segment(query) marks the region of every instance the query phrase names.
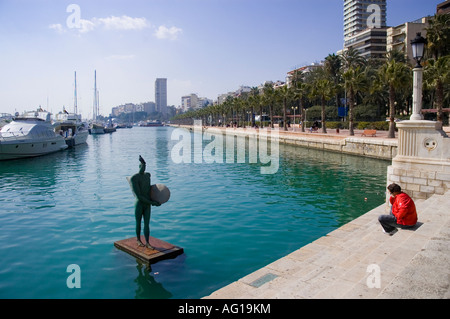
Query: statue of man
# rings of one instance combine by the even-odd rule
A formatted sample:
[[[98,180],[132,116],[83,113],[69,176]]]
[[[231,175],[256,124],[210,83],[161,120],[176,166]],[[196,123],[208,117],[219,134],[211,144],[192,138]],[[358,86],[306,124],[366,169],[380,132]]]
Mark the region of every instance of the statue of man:
[[[151,174],[145,171],[146,167],[146,163],[143,158],[139,154],[139,159],[140,163],[139,168],[139,172],[131,177],[131,183],[132,189],[136,197],[135,209],[136,229],[136,233],[138,246],[144,246],[150,249],[155,249],[149,244],[150,229],[149,225],[150,221],[151,210],[151,206],[160,206],[161,204],[155,201],[152,201],[150,196],[151,180],[150,181]],[[141,224],[142,216],[144,219],[144,233],[146,244],[144,245],[141,240]]]

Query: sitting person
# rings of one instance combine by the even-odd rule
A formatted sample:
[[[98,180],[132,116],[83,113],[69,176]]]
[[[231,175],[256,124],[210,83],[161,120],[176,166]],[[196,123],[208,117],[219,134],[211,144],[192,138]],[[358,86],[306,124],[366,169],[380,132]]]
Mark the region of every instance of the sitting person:
[[[417,221],[417,214],[415,205],[413,200],[406,194],[402,191],[400,186],[394,183],[387,187],[391,195],[390,199],[391,207],[391,211],[389,215],[380,215],[378,219],[385,233],[391,236],[397,232],[397,228],[407,229],[412,227],[416,225]]]
[[[319,125],[318,121],[315,121],[310,129],[310,132],[317,131],[318,131],[319,127]]]

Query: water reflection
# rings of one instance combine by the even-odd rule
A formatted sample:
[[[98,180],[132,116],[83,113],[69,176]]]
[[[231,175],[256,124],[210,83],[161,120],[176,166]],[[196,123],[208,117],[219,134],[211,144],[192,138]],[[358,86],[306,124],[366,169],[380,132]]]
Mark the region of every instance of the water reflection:
[[[137,264],[136,266],[137,272],[137,276],[134,282],[136,283],[135,298],[138,299],[167,299],[172,297],[171,293],[165,289],[161,283],[157,282],[152,274],[152,269],[151,265],[147,265],[142,263],[138,260],[136,260]]]

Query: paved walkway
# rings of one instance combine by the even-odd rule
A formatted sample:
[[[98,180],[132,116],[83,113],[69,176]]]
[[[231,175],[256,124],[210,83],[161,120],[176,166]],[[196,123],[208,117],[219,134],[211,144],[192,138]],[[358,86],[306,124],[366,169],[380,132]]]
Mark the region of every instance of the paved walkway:
[[[393,237],[383,233],[377,219],[378,215],[386,213],[387,207],[385,203],[323,237],[225,287],[204,298],[239,299],[256,298],[260,299],[293,298],[297,299],[336,298],[342,299],[353,298],[371,299],[376,298],[398,299],[403,298],[450,298],[450,191],[443,195],[435,195],[424,201],[416,202],[419,220],[415,230],[399,230]]]

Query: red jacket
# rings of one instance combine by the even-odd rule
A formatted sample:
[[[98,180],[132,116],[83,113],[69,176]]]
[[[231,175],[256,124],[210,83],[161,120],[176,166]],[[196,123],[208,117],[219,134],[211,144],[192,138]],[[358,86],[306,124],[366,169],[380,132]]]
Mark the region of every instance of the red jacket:
[[[416,208],[414,203],[412,199],[406,194],[402,192],[394,197],[390,197],[390,202],[392,205],[392,211],[393,215],[397,218],[397,223],[403,225],[412,226],[417,223],[417,217]]]

